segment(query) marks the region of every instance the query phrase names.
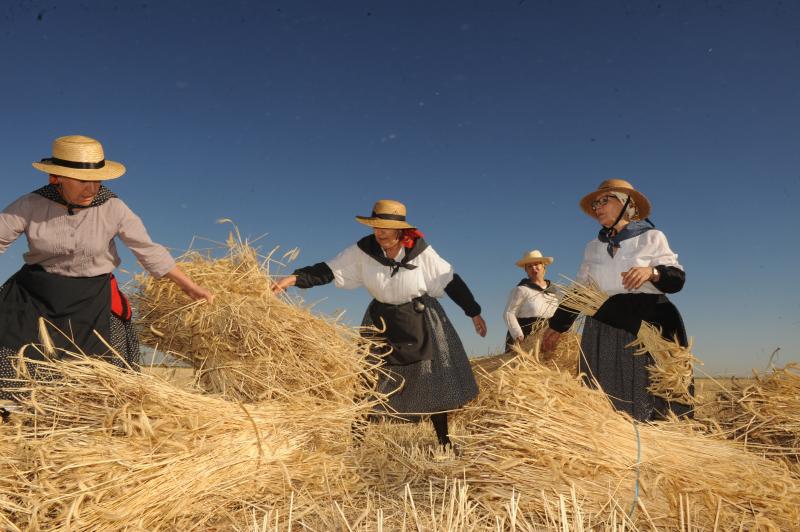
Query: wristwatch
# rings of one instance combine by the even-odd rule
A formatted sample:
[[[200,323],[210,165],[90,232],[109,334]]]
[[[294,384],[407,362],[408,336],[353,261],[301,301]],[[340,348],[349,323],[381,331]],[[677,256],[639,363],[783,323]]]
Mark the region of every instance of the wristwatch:
[[[650,281],[653,282],[657,282],[660,278],[660,273],[656,267],[653,267]]]

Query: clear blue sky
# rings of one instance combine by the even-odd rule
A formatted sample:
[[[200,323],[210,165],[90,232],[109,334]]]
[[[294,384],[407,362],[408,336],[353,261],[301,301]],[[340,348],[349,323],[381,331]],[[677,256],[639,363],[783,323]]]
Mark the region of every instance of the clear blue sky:
[[[798,287],[800,172],[800,3],[787,1],[581,2],[524,0],[276,2],[6,0],[0,4],[0,159],[3,163],[1,203],[5,205],[46,181],[29,163],[47,155],[54,136],[82,133],[103,140],[109,158],[125,163],[129,173],[109,185],[143,218],[155,241],[183,250],[195,234],[223,240],[228,231],[214,221],[232,217],[246,236],[267,234],[262,246],[301,247],[299,266],[329,258],[366,233],[352,216],[369,213],[375,199],[390,197],[408,203],[410,219],[468,282],[482,305],[491,333],[480,340],[455,305],[446,305],[470,353],[482,354],[500,347],[505,331],[501,316],[508,292],[523,274],[513,263],[523,251],[536,248],[557,258],[547,277],[575,276],[585,243],[596,235],[596,223],[578,211],[577,200],[607,177],[630,179],[654,204],[652,219],[665,232],[688,273],[684,291],[674,297],[707,373],[747,373],[751,367],[764,368],[772,350],[780,346],[779,363],[800,359],[800,291]],[[364,291],[349,292],[323,287],[302,294],[325,312],[346,308],[349,322],[359,322],[368,298]],[[23,241],[0,258],[0,277],[8,277],[20,266]],[[124,268],[137,269],[127,253]]]

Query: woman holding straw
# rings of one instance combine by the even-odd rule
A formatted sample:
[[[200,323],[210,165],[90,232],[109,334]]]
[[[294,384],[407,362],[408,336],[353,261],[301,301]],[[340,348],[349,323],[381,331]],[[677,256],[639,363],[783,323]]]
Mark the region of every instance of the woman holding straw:
[[[684,285],[685,274],[666,238],[647,218],[651,211],[649,200],[624,179],[610,179],[601,183],[597,190],[584,196],[579,203],[583,212],[597,220],[601,226],[598,236],[587,244],[577,278],[578,283],[586,285],[593,284],[610,296],[592,317],[586,316],[581,343],[583,355],[580,362],[580,369],[589,383],[595,382],[603,389],[617,409],[628,413],[636,420],[645,421],[663,418],[671,410],[679,415],[689,414],[689,407],[663,399],[648,390],[650,385],[648,367],[655,362],[649,353],[637,355],[632,345],[643,321],[658,326],[664,338],[677,341],[681,346],[687,346],[687,337],[681,315],[665,294],[679,292]],[[549,324],[543,338],[543,349],[548,352],[556,346],[562,333],[569,329],[576,318],[576,312],[562,302]]]
[[[0,213],[0,254],[24,233],[28,242],[28,251],[24,255],[25,265],[0,287],[0,398],[12,400],[15,374],[12,361],[20,348],[39,339],[41,317],[52,325],[51,341],[58,352],[81,350],[85,354],[101,357],[116,365],[136,367],[139,357],[138,339],[131,322],[131,309],[111,272],[121,263],[113,238],[119,237],[152,276],[172,279],[191,299],[212,301],[213,297],[208,290],[196,284],[183,273],[165,248],[152,242],[139,217],[101,182],[121,177],[126,171],[122,164],[106,159],[100,141],[84,136],[64,136],[56,139],[52,146],[52,156],[33,163],[33,167],[49,175],[49,184],[19,198]],[[41,359],[42,353],[30,347],[25,353],[26,358]]]
[[[550,280],[544,279],[547,266],[553,262],[553,257],[544,257],[539,250],[531,250],[516,262],[517,266],[523,268],[526,275],[510,293],[504,312],[504,318],[508,328],[505,347],[506,351],[510,351],[514,345],[540,328],[553,314],[558,305],[558,296]]]
[[[422,415],[430,415],[440,446],[450,445],[447,411],[458,409],[477,395],[477,386],[463,346],[453,326],[436,298],[446,294],[457,303],[472,320],[476,332],[481,336],[486,336],[486,325],[481,316],[481,308],[464,282],[424,239],[422,233],[406,221],[406,207],[397,200],[381,200],[375,203],[371,216],[356,216],[357,221],[372,228],[372,234],[364,237],[331,260],[296,270],[276,283],[273,289],[277,292],[291,286],[307,288],[332,282],[339,288],[351,289],[364,286],[374,298],[368,306],[363,321],[364,327],[376,327],[385,344],[377,354],[385,360],[377,386],[378,393],[390,394],[387,408],[388,414],[408,420],[417,420]]]

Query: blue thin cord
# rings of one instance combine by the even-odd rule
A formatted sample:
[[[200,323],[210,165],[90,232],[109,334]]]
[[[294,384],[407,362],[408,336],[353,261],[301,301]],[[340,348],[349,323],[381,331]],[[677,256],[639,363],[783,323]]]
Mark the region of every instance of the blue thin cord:
[[[636,472],[635,482],[634,497],[631,509],[629,513],[629,518],[633,518],[637,503],[639,494],[639,479],[640,471],[639,467],[641,462],[641,445],[640,436],[637,423],[634,419],[633,424],[636,433],[637,449]]]

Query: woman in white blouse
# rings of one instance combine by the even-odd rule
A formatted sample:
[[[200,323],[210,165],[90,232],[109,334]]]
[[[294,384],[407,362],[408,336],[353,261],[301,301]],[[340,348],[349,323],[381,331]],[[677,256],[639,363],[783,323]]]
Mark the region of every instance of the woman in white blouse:
[[[553,262],[553,257],[544,257],[539,250],[534,250],[525,254],[521,259],[516,262],[517,266],[523,268],[527,274],[510,293],[504,313],[504,317],[508,330],[506,337],[506,351],[510,351],[515,343],[520,342],[532,332],[537,329],[537,325],[553,315],[558,305],[558,296],[551,282],[545,279],[546,267]]]
[[[131,322],[131,309],[111,273],[120,263],[114,240],[117,236],[134,254],[144,268],[153,276],[170,278],[192,298],[211,301],[213,297],[208,290],[197,285],[181,271],[165,248],[152,242],[140,219],[120,199],[100,182],[124,175],[125,168],[122,164],[105,159],[102,145],[96,140],[82,136],[64,136],[53,141],[52,156],[32,164],[36,169],[49,174],[49,184],[19,198],[0,213],[0,255],[23,233],[27,237],[28,250],[24,255],[25,266],[0,287],[0,388],[13,387],[14,370],[11,361],[21,346],[38,341],[38,321],[41,316],[70,337],[61,336],[54,327],[49,329],[58,354],[79,349],[86,354],[105,358],[116,365],[136,367],[139,356],[138,340]],[[118,358],[93,332],[98,332],[125,360]],[[26,349],[26,357],[38,359],[41,355],[36,349]],[[0,390],[0,398],[13,399],[12,392]]]
[[[392,393],[387,408],[388,413],[410,420],[417,420],[422,415],[430,415],[440,445],[449,445],[447,411],[459,408],[477,395],[477,386],[463,346],[452,324],[436,299],[446,294],[457,303],[471,319],[479,336],[486,336],[486,325],[481,316],[481,309],[464,282],[449,263],[440,257],[415,227],[406,221],[406,208],[402,203],[392,200],[380,200],[374,206],[371,216],[356,216],[357,221],[372,228],[373,232],[328,261],[298,269],[275,284],[274,290],[279,291],[291,286],[307,288],[332,282],[339,288],[351,289],[364,286],[374,298],[365,312],[363,325],[386,329],[381,335],[386,348],[375,354],[384,358],[384,366],[377,386],[380,393]]]
[[[636,420],[645,421],[663,418],[670,410],[679,415],[690,415],[689,408],[677,403],[671,403],[648,392],[649,378],[647,367],[654,362],[650,354],[636,355],[629,345],[635,338],[642,320],[660,326],[664,338],[675,339],[687,346],[687,336],[681,315],[665,294],[681,291],[685,281],[685,274],[666,238],[647,218],[651,210],[649,199],[621,178],[603,181],[596,191],[586,195],[580,202],[581,209],[599,222],[602,227],[598,236],[587,244],[577,278],[580,283],[594,283],[610,296],[593,317],[586,317],[581,342],[582,354],[580,368],[590,385],[596,381],[609,397],[617,409],[628,413]],[[543,349],[552,350],[558,343],[560,334],[569,328],[576,317],[575,312],[561,305],[551,319],[543,340]]]

